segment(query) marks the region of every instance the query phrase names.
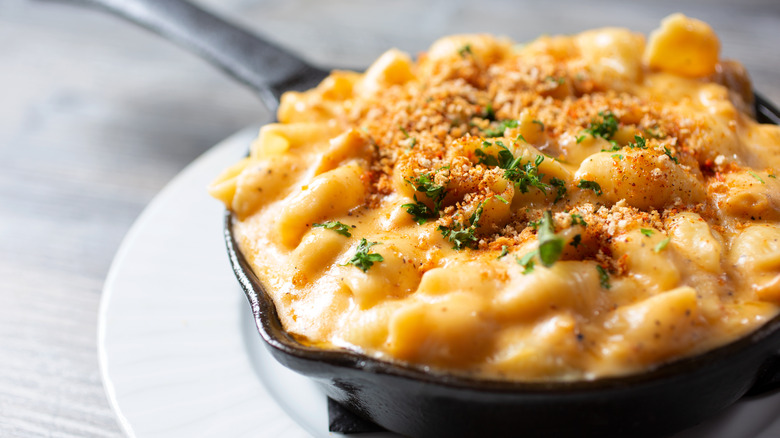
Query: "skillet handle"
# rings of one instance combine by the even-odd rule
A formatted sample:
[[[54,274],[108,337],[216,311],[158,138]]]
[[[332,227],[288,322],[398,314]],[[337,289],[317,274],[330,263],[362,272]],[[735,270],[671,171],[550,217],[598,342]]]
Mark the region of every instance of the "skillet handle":
[[[98,7],[154,32],[179,45],[210,62],[255,91],[270,110],[274,111],[278,105],[278,99],[282,92],[289,88],[299,88],[298,85],[308,86],[325,77],[326,73],[311,66],[296,56],[257,36],[185,0],[87,0],[86,4]]]

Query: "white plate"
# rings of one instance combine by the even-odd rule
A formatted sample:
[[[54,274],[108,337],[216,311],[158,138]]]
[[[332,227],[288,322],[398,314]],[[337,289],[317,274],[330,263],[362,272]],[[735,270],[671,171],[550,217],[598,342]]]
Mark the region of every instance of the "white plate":
[[[313,383],[276,363],[265,349],[256,331],[249,306],[230,269],[221,234],[223,211],[219,203],[206,194],[205,187],[223,169],[244,155],[256,130],[246,130],[216,146],[193,163],[171,182],[153,201],[130,230],[114,261],[103,292],[99,322],[99,353],[102,376],[109,399],[128,435],[140,437],[194,437],[209,436],[294,437],[301,436],[338,437],[343,435],[327,432],[326,398]],[[686,438],[780,437],[780,421],[775,421],[780,410],[780,395],[738,403],[716,419],[679,435]],[[393,433],[357,435],[361,438],[392,437]]]

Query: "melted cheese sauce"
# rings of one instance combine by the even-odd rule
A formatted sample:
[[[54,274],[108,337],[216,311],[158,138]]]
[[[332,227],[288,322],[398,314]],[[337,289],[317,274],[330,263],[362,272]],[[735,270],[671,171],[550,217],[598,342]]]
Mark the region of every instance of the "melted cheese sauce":
[[[780,128],[753,121],[749,80],[739,64],[718,59],[719,41],[707,24],[674,14],[648,39],[624,29],[600,29],[572,36],[544,37],[523,46],[481,34],[440,39],[415,63],[401,51],[389,50],[363,74],[336,71],[314,90],[283,95],[277,124],[264,126],[247,159],[226,170],[209,189],[237,215],[235,230],[242,251],[272,295],[284,327],[303,343],[334,349],[343,348],[444,372],[510,380],[576,380],[637,373],[679,358],[700,353],[745,336],[778,313],[780,291],[780,184],[774,174],[780,165]],[[364,265],[355,257],[361,250],[374,256]]]

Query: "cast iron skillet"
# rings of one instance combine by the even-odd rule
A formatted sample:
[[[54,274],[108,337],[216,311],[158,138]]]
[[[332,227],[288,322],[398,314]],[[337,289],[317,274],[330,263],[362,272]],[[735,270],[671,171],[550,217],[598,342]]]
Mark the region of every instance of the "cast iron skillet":
[[[765,394],[780,387],[780,315],[749,336],[712,351],[664,365],[652,371],[626,377],[573,382],[524,383],[483,380],[427,372],[423,369],[386,362],[348,351],[327,351],[298,344],[282,327],[271,298],[239,250],[232,233],[233,215],[226,213],[224,235],[232,267],[251,305],[258,329],[274,357],[284,365],[316,380],[330,396],[358,414],[392,431],[416,437],[507,436],[537,437],[646,437],[667,435],[694,425],[714,415],[743,396]],[[293,55],[182,0],[86,0],[154,31],[207,59],[256,91],[272,112],[282,91],[312,87],[327,75],[327,71],[315,68]],[[755,105],[757,119],[763,123],[780,124],[780,111],[757,95]]]

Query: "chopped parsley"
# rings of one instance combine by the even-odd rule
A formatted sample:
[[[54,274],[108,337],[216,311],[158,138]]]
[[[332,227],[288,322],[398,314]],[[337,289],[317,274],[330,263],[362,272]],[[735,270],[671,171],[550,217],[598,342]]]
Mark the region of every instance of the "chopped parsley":
[[[614,154],[610,156],[612,157],[612,158],[618,161],[622,160],[625,157],[621,154]]]
[[[609,274],[605,268],[604,268],[600,265],[596,265],[596,268],[598,272],[599,276],[599,281],[602,288],[606,289],[610,289],[611,287],[609,276]]]
[[[465,44],[465,45],[461,47],[458,51],[458,52],[460,56],[466,58],[464,57],[468,54],[473,54],[470,44]]]
[[[768,174],[768,177],[775,179],[777,178],[776,175],[772,174]]]
[[[605,152],[614,152],[618,151],[623,148],[614,140],[609,140],[609,143],[613,146],[609,149],[603,149],[600,151]]]
[[[503,197],[500,195],[494,195],[494,197],[500,201],[505,204],[509,204],[509,201],[508,201]]]
[[[399,128],[404,135],[406,139],[409,139],[409,148],[414,148],[417,142],[417,140],[415,137],[411,137],[408,132],[404,127],[399,125]]]
[[[586,137],[585,135],[581,135],[576,137],[576,143],[578,144],[582,142]]]
[[[581,242],[582,239],[580,234],[578,234],[574,236],[572,240],[569,244],[574,247],[577,248]]]
[[[486,153],[480,149],[475,149],[474,151],[475,155],[478,159],[478,164],[483,164],[487,166],[498,166],[498,161],[495,157]]]
[[[541,263],[546,267],[552,266],[562,255],[565,242],[563,238],[554,233],[554,225],[551,211],[546,211],[538,224],[538,228],[537,239],[539,242],[537,249],[526,254],[521,258],[515,256],[517,263],[525,268],[523,272],[524,275],[533,272],[534,266],[534,256],[538,256]]]
[[[506,160],[511,161],[513,158],[513,156],[509,150],[505,148],[500,150],[498,154],[498,158],[492,155],[487,154],[481,149],[475,149],[474,153],[478,160],[478,164],[483,164],[487,166],[497,166],[501,167]],[[492,146],[492,143],[485,141],[482,146]]]
[[[645,131],[650,138],[660,139],[665,137],[665,135],[661,132],[657,126],[651,128],[645,129]]]
[[[407,213],[413,216],[414,220],[420,225],[424,224],[429,219],[434,219],[438,217],[438,213],[430,208],[426,204],[422,202],[417,199],[416,195],[414,195],[415,203],[410,203],[404,204],[400,207],[406,208]]]
[[[501,120],[495,128],[490,128],[483,130],[483,134],[486,138],[499,137],[503,136],[506,129],[511,128],[517,128],[519,125],[519,121],[510,119],[508,120]]]
[[[432,209],[426,204],[418,200],[416,194],[414,196],[415,203],[408,203],[401,206],[406,209],[407,213],[413,216],[415,221],[419,224],[423,224],[429,219],[433,219],[437,218],[441,209],[441,203],[446,195],[446,191],[445,187],[434,183],[431,174],[425,173],[420,175],[412,180],[407,180],[417,191],[423,193],[434,202],[434,208]]]
[[[338,221],[330,221],[322,223],[315,223],[311,225],[314,227],[321,227],[327,229],[333,230],[337,233],[347,237],[351,237],[352,236],[349,230],[349,226]]]
[[[632,149],[648,149],[645,138],[642,137],[638,135],[634,135],[635,142],[631,142],[627,143],[627,147],[631,148]]]
[[[511,167],[515,158],[511,151],[505,146],[503,142],[499,140],[494,143],[500,148],[498,153],[498,157],[495,161],[495,165],[503,169],[507,169]],[[488,141],[483,143],[484,146],[491,145]]]
[[[673,156],[671,150],[666,146],[663,147],[665,155],[667,155],[674,163],[679,164],[679,160],[678,158]]]
[[[485,111],[483,118],[487,120],[494,121],[496,120],[496,116],[491,102],[488,102],[486,106]]]
[[[545,77],[545,80],[556,83],[559,85],[561,85],[565,83],[565,78],[563,77],[559,77],[551,76],[552,75]]]
[[[545,158],[541,155],[537,155],[535,159],[534,163],[528,162],[522,164],[522,157],[515,158],[505,169],[504,177],[511,182],[523,193],[529,192],[529,186],[535,187],[544,192],[550,187],[542,181],[543,174],[539,174],[539,166]]]
[[[533,228],[531,229],[536,230],[538,229],[540,224],[541,224],[541,220],[537,220],[535,221],[529,221],[527,225],[527,226]]]
[[[644,138],[635,134],[634,138],[635,142],[628,142],[625,146],[631,149],[648,149],[645,138]],[[601,152],[617,152],[623,148],[614,140],[609,140],[609,143],[613,146],[609,149],[602,149]],[[613,158],[618,157],[622,160],[624,155],[616,154],[612,155]]]
[[[658,253],[666,248],[670,240],[671,239],[667,237],[654,246],[654,252]]]
[[[540,128],[541,131],[545,131],[545,127],[544,123],[539,120],[535,119],[531,121],[533,122],[531,123],[537,124]]]
[[[343,266],[350,264],[352,264],[360,269],[364,272],[367,272],[370,267],[376,262],[380,262],[384,261],[383,255],[369,252],[370,247],[381,243],[377,242],[369,242],[364,238],[362,238],[357,247],[356,252],[350,260],[346,262]]]
[[[556,199],[552,202],[556,203],[565,196],[567,191],[566,187],[566,183],[564,180],[554,177],[550,178],[550,185],[556,188]]]
[[[655,231],[651,229],[641,228],[640,231],[644,236],[651,237],[655,232]]]
[[[466,248],[475,248],[478,239],[475,233],[479,221],[483,211],[483,203],[481,203],[475,212],[468,220],[468,226],[459,222],[455,222],[452,227],[447,227],[440,225],[437,229],[441,232],[442,236],[446,238],[453,244],[453,248],[459,250]]]
[[[529,274],[533,272],[535,263],[533,258],[537,253],[537,251],[531,251],[520,258],[516,256],[515,257],[517,263],[524,268],[523,275]]]
[[[416,191],[424,193],[430,199],[434,201],[434,209],[437,213],[441,208],[441,203],[446,195],[446,190],[444,186],[435,183],[431,174],[427,173],[423,173],[412,180],[406,180],[414,187]]]
[[[570,214],[570,215],[572,219],[572,225],[580,225],[585,227],[588,225],[581,215],[576,213],[575,213]]]
[[[502,258],[508,254],[508,247],[507,245],[503,245],[501,251],[501,252],[497,258],[497,259],[501,259]]]
[[[602,112],[597,113],[601,117],[600,121],[593,119],[585,131],[595,137],[600,137],[609,140],[612,138],[617,131],[618,127],[618,121],[614,114],[610,111]]]
[[[747,172],[762,184],[765,184],[765,181],[754,172],[753,171],[749,171]]]
[[[600,196],[603,194],[602,190],[600,186],[597,182],[581,179],[578,184],[577,187],[583,189],[587,189],[592,190],[597,194],[595,195]]]
[[[564,239],[555,234],[552,214],[549,210],[544,213],[537,235],[537,239],[539,243],[538,251],[540,260],[545,267],[549,267],[561,257],[564,245]]]
[[[551,187],[542,181],[543,174],[539,173],[539,165],[544,161],[544,156],[537,155],[533,163],[529,161],[525,163],[522,162],[522,157],[514,157],[514,155],[502,141],[495,141],[495,145],[500,148],[496,157],[486,153],[481,149],[475,149],[475,156],[478,157],[478,164],[483,164],[487,166],[495,166],[505,170],[504,177],[511,182],[523,193],[527,193],[530,187],[535,187],[544,192]],[[558,191],[562,195],[565,191],[565,184],[562,180],[561,183],[557,183]],[[494,144],[485,140],[482,147],[488,147]]]

